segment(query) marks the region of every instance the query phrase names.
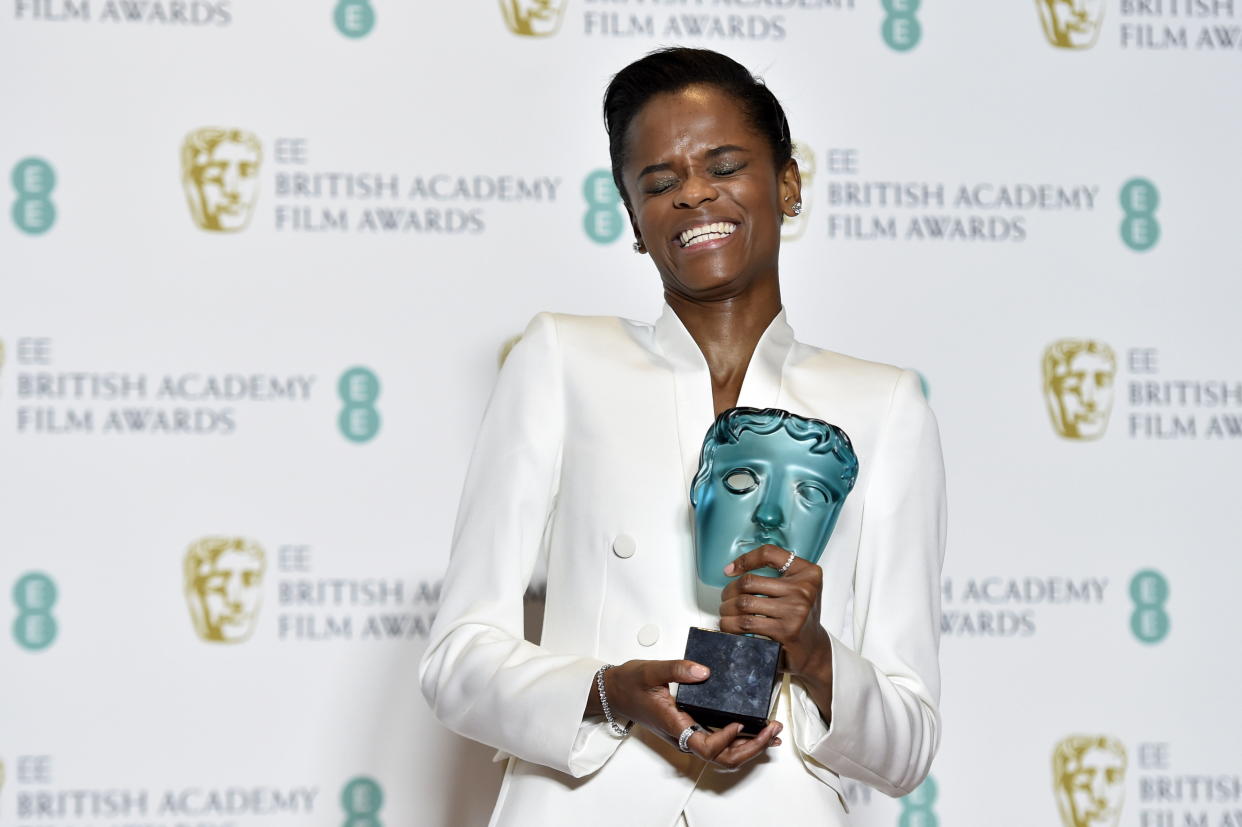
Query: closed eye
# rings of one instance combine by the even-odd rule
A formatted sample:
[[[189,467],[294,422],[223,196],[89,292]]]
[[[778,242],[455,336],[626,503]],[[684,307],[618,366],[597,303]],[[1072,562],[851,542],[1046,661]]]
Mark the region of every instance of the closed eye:
[[[663,177],[655,180],[647,186],[645,191],[649,194],[653,195],[657,195],[671,188],[676,185],[677,181],[676,177]]]
[[[810,505],[821,505],[833,502],[833,497],[825,488],[813,483],[803,483],[798,486],[797,490],[802,499]]]

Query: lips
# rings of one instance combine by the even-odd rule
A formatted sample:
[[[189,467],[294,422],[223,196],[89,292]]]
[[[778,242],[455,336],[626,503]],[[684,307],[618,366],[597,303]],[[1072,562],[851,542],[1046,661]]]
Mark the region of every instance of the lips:
[[[750,537],[740,537],[735,541],[734,546],[736,553],[741,554],[769,544],[783,549],[787,549],[789,542],[782,532],[765,532],[761,531]]]
[[[676,238],[682,248],[689,248],[712,241],[727,238],[739,227],[735,222],[727,221],[716,221],[697,224],[682,231]]]

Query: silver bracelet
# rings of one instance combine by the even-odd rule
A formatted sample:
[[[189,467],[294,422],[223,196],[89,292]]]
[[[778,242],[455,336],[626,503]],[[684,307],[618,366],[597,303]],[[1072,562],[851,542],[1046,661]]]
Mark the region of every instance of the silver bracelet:
[[[620,737],[626,736],[632,727],[634,722],[630,722],[623,728],[617,723],[613,716],[606,696],[604,674],[613,664],[605,664],[596,672],[596,685],[603,713],[614,734]]]

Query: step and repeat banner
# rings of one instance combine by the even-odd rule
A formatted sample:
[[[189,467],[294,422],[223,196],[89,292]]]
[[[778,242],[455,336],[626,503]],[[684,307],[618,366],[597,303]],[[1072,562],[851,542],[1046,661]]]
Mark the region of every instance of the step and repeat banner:
[[[786,227],[781,274],[790,320],[802,341],[919,370],[940,421],[949,476],[951,531],[943,584],[943,743],[931,779],[899,801],[852,782],[845,788],[858,824],[868,827],[1242,827],[1242,660],[1231,620],[1242,569],[1234,479],[1242,452],[1242,301],[1237,228],[1242,218],[1242,0],[485,0],[463,3],[339,0],[4,0],[0,5],[0,161],[4,198],[0,243],[0,822],[27,827],[244,827],[486,824],[503,765],[430,718],[415,673],[437,605],[464,465],[504,347],[540,309],[655,319],[662,295],[649,259],[631,253],[629,226],[610,178],[599,101],[610,74],[657,45],[686,44],[723,50],[764,76],[787,107],[803,168],[805,213]]]

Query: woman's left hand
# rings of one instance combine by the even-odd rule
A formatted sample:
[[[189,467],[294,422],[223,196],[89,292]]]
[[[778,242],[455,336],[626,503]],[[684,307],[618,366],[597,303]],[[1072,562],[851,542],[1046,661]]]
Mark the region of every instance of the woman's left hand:
[[[789,558],[790,552],[773,545],[764,545],[742,555],[725,568],[725,574],[737,577],[723,589],[720,611],[720,631],[737,634],[758,634],[779,642],[784,648],[787,672],[797,677],[809,678],[818,683],[824,680],[831,681],[831,641],[820,623],[823,576],[822,568],[797,556],[782,576],[773,577],[754,574],[755,570],[767,567],[778,571]]]

